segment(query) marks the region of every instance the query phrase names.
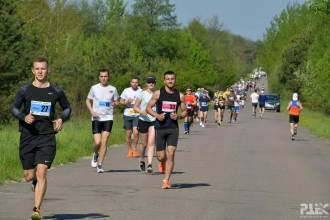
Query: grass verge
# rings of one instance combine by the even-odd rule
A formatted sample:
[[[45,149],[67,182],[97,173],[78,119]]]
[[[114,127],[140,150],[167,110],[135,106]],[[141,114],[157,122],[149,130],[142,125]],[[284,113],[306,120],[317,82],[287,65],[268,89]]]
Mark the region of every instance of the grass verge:
[[[321,137],[330,140],[330,118],[325,115],[321,113],[313,112],[305,108],[304,108],[302,112],[300,114],[299,122],[299,126],[301,126],[307,129],[313,134],[318,137]],[[281,112],[289,117],[289,113],[286,109],[287,106],[289,102],[288,100],[282,100],[281,103]]]

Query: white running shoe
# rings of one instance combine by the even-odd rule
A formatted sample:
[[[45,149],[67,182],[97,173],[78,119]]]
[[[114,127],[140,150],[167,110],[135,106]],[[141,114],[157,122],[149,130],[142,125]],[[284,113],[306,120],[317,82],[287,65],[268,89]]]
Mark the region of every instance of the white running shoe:
[[[201,121],[200,123],[201,127],[203,124]]]
[[[202,125],[203,129],[205,127],[203,123]]]
[[[91,162],[91,166],[94,168],[98,167],[97,166],[98,159],[99,155],[96,155],[94,152],[93,157]]]
[[[98,164],[97,167],[97,173],[103,173],[104,171],[101,164]]]

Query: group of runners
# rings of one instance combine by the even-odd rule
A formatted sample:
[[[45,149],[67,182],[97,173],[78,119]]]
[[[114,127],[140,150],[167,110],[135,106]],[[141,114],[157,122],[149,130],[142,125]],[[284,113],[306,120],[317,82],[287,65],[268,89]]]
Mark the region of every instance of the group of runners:
[[[247,89],[246,85],[243,80],[224,91],[218,88],[212,100],[204,88],[199,89],[194,93],[189,86],[186,90],[186,96],[175,89],[176,75],[173,71],[164,72],[164,80],[165,86],[155,92],[156,76],[147,76],[144,87],[139,89],[139,81],[138,77],[132,77],[130,82],[131,86],[125,89],[119,97],[116,87],[109,84],[109,70],[101,69],[98,73],[99,83],[91,87],[86,100],[86,105],[91,115],[94,151],[90,165],[95,168],[98,173],[104,173],[103,164],[107,151],[107,145],[112,129],[114,117],[114,108],[120,105],[125,107],[123,115],[124,122],[123,127],[126,131],[126,142],[128,149],[127,157],[139,157],[139,166],[141,171],[153,173],[152,165],[155,147],[159,163],[158,168],[159,172],[164,173],[164,178],[162,182],[162,188],[167,189],[171,188],[169,181],[173,170],[175,153],[178,145],[179,129],[178,120],[185,118],[184,124],[185,134],[189,134],[191,125],[195,118],[199,123],[204,128],[207,117],[208,107],[212,101],[214,105],[214,119],[218,126],[222,124],[226,107],[228,112],[228,123],[237,120],[238,114],[244,107]],[[19,155],[24,172],[25,181],[31,182],[31,188],[34,193],[34,203],[33,212],[30,219],[35,220],[41,220],[40,210],[47,188],[47,171],[51,166],[56,154],[56,141],[55,134],[62,129],[63,123],[69,119],[71,112],[71,107],[63,90],[48,81],[49,68],[47,59],[39,57],[33,60],[32,72],[34,76],[34,81],[21,86],[16,94],[12,108],[12,113],[19,121],[20,140]],[[290,112],[290,130],[292,134],[292,141],[297,131],[297,127],[302,106],[298,99],[298,94],[295,93],[287,108]],[[254,116],[255,110],[254,100],[261,102],[260,97],[256,88],[255,93],[251,94]],[[64,112],[55,120],[55,106],[58,101]],[[141,142],[138,156],[137,144],[139,137]],[[144,159],[147,150],[147,167]],[[181,113],[177,113],[179,108]]]

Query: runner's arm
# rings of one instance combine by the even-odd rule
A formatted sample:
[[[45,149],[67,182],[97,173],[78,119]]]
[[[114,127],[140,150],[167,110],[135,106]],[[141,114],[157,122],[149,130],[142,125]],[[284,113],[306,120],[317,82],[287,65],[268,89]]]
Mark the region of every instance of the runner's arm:
[[[152,116],[156,118],[160,115],[158,114],[155,112],[154,112],[152,108],[156,103],[159,98],[160,92],[159,90],[158,90],[154,92],[151,98],[148,103],[147,107],[146,108],[146,112]]]
[[[24,100],[24,89],[21,87],[17,93],[14,100],[12,107],[11,112],[13,115],[15,117],[20,120],[25,121],[25,119],[26,115],[22,112],[21,113],[20,109]]]
[[[290,101],[287,106],[287,111],[289,111],[291,106],[292,102]]]

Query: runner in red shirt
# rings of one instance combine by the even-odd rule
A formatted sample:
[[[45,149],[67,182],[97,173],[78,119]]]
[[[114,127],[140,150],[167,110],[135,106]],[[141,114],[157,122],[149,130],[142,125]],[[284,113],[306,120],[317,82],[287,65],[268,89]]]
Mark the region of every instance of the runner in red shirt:
[[[186,106],[188,113],[187,117],[185,118],[184,125],[185,134],[189,134],[190,130],[190,125],[193,119],[194,111],[194,106],[196,106],[196,99],[194,95],[193,93],[192,95],[192,90],[189,86],[186,90],[186,95],[184,96],[185,98]]]

